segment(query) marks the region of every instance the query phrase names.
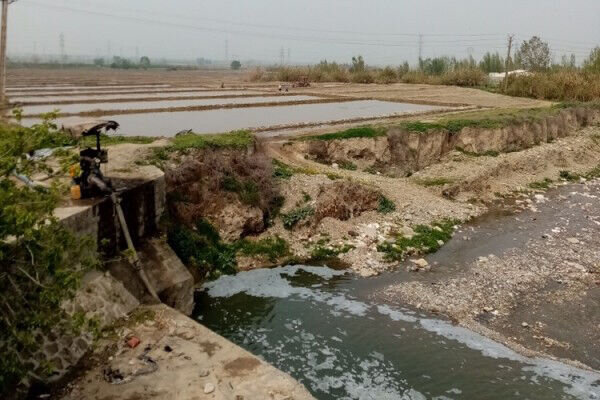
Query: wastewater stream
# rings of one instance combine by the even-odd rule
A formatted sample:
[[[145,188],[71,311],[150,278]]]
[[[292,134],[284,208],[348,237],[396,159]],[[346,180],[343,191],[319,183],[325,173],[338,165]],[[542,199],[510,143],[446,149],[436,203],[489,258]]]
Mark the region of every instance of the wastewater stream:
[[[203,324],[296,378],[318,399],[503,399],[600,399],[600,374],[577,368],[545,358],[527,358],[500,344],[441,318],[411,309],[397,302],[392,304],[377,295],[381,288],[406,279],[409,273],[403,270],[388,273],[376,278],[360,278],[343,271],[320,266],[291,265],[283,267],[242,272],[210,282],[197,292],[194,316]],[[447,259],[452,268],[460,268],[460,264],[492,252],[497,254],[526,240],[528,235],[538,235],[553,227],[553,218],[563,218],[568,211],[558,202],[547,207],[535,219],[529,218],[528,211],[515,215],[498,210],[462,228],[466,235],[481,238],[473,242],[463,240],[463,233],[457,235],[436,254],[429,257],[430,261]],[[561,199],[573,188],[555,190],[554,198]],[[574,191],[572,198],[587,199]],[[577,214],[578,207],[571,207],[570,214]]]

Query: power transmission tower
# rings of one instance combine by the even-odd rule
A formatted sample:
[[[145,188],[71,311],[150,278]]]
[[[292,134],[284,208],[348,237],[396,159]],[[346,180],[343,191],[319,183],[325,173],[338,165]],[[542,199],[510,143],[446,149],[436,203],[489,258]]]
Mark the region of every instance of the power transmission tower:
[[[61,65],[63,65],[64,64],[66,60],[65,47],[65,40],[64,33],[61,32],[59,36],[60,50],[61,61]]]
[[[291,63],[291,50],[288,46],[287,53],[287,64],[290,65]]]
[[[511,57],[511,53],[514,36],[515,35],[509,35],[508,38],[508,50],[507,57],[505,63],[505,68],[504,87],[504,91],[506,92],[508,85],[508,77],[510,65]]]
[[[283,45],[280,49],[280,65],[284,65],[285,60],[284,56],[285,56],[284,48]]]
[[[8,8],[8,5],[17,0],[2,0],[2,24],[0,34],[0,107],[4,107],[6,103],[6,59],[7,37]]]
[[[225,42],[225,58],[226,64],[229,64],[229,44],[227,39]]]

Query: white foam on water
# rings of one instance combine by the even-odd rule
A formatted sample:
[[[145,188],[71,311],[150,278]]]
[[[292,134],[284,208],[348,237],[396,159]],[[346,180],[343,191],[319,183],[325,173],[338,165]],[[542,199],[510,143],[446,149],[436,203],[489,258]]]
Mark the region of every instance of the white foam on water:
[[[553,360],[538,358],[529,358],[521,355],[501,344],[467,329],[441,320],[414,317],[405,312],[386,305],[378,305],[374,306],[349,298],[344,294],[332,294],[309,288],[293,286],[284,276],[294,277],[301,270],[328,280],[346,273],[325,267],[316,267],[297,265],[268,269],[263,269],[241,272],[233,276],[225,276],[203,285],[211,297],[229,297],[239,293],[244,293],[256,297],[287,298],[293,296],[326,304],[332,308],[331,313],[335,316],[349,315],[362,317],[374,307],[379,314],[387,316],[392,320],[419,324],[422,328],[445,338],[459,342],[471,349],[481,352],[484,356],[496,359],[506,359],[524,364],[521,371],[536,374],[529,379],[535,382],[536,376],[548,378],[563,383],[565,392],[579,399],[592,400],[600,400],[600,373],[581,369]],[[307,363],[313,369],[305,371],[304,375],[312,382],[313,389],[327,391],[343,385],[351,399],[405,399],[416,400],[425,398],[421,393],[397,388],[383,387],[377,384],[375,375],[369,372],[381,371],[378,358],[371,355],[371,360],[363,360],[358,364],[359,370],[346,372],[340,376],[332,376],[320,377],[315,374],[315,370],[329,370],[335,363],[335,350],[328,349],[327,359],[317,362],[317,353],[312,353]],[[299,335],[294,337],[289,341],[300,340],[307,351],[318,342],[312,333],[301,331]],[[254,338],[244,337],[244,343],[248,340],[261,343],[268,349],[267,336],[257,333]],[[286,324],[286,329],[300,328],[300,321],[295,320],[293,324]],[[275,346],[279,356],[283,356],[283,346]],[[287,354],[288,358],[302,359],[302,355]]]

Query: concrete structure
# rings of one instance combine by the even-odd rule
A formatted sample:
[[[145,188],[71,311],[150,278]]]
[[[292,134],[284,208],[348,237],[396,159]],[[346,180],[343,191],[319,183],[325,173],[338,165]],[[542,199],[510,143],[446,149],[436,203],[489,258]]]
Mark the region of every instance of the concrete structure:
[[[84,399],[89,400],[112,399],[162,399],[201,400],[205,399],[234,400],[306,400],[314,398],[303,386],[288,375],[278,370],[229,341],[181,314],[163,305],[143,306],[143,310],[153,312],[148,319],[123,328],[118,334],[117,349],[108,361],[88,372],[72,384],[72,391],[63,399],[67,400]],[[126,344],[126,339],[132,336],[139,338],[141,343],[131,350]]]

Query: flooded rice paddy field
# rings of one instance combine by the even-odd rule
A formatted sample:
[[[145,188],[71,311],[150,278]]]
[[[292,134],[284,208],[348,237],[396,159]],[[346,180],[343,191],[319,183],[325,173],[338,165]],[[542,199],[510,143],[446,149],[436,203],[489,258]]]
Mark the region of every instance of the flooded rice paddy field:
[[[203,97],[232,96],[232,97],[244,95],[261,95],[265,93],[258,91],[235,90],[223,91],[206,91],[200,90],[190,91],[169,92],[155,91],[142,93],[110,94],[95,94],[75,95],[41,96],[37,95],[33,96],[9,96],[10,101],[14,103],[20,102],[25,103],[44,103],[49,104],[60,101],[79,102],[114,100],[117,99],[136,99],[159,98],[186,97]]]
[[[576,368],[549,359],[524,357],[498,343],[444,320],[397,306],[376,303],[355,291],[362,279],[325,267],[288,266],[272,269],[255,270],[224,277],[207,284],[197,295],[196,318],[208,327],[288,373],[305,385],[317,399],[438,399],[600,399],[600,374]]]
[[[163,112],[143,114],[111,115],[103,116],[102,119],[108,119],[117,120],[121,126],[119,133],[125,135],[171,136],[182,130],[191,129],[197,134],[227,132],[233,130],[297,124],[327,122],[352,119],[380,117],[438,110],[443,108],[434,106],[379,101],[375,100],[365,100],[336,103],[285,105],[268,107],[235,108],[200,111]],[[59,118],[58,124],[76,123],[81,121],[82,117]],[[36,118],[24,118],[22,123],[29,126],[40,121]]]
[[[197,99],[152,101],[136,102],[116,102],[52,105],[23,106],[24,115],[36,115],[58,110],[62,113],[78,113],[96,111],[143,110],[165,108],[183,107],[214,106],[234,104],[241,105],[263,103],[282,102],[280,103],[303,101],[318,100],[319,98],[314,96],[300,95],[293,96],[274,96],[252,97],[225,98],[213,99]]]
[[[131,93],[141,94],[150,93],[174,93],[188,91],[213,91],[216,89],[210,89],[194,87],[172,88],[157,88],[153,87],[147,88],[133,88],[125,89],[121,87],[117,87],[110,89],[77,90],[51,91],[16,91],[8,94],[10,100],[12,96],[25,98],[36,97],[61,96],[90,95],[112,94]],[[226,92],[230,90],[222,90]]]
[[[90,85],[86,86],[78,85],[63,84],[63,85],[30,86],[11,86],[6,89],[8,93],[21,91],[25,92],[36,91],[59,91],[86,90],[109,89],[115,88],[120,89],[150,88],[161,88],[172,87],[168,84],[154,84],[122,85]]]

